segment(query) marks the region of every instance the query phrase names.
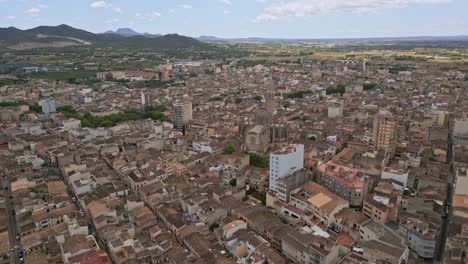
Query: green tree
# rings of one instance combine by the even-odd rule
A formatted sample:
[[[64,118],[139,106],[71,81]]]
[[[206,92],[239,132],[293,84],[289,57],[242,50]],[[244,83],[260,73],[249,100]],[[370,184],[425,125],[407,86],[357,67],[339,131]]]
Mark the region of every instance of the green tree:
[[[331,85],[326,88],[326,92],[328,95],[332,94],[341,93],[339,94],[344,94],[345,92],[345,86],[341,84],[337,84],[339,85],[333,86]]]
[[[255,167],[262,168],[268,168],[269,166],[269,161],[268,157],[259,155],[260,154],[253,153],[249,153],[250,159],[250,165]]]
[[[235,177],[234,179],[232,179],[229,183],[231,186],[236,187],[237,185],[237,181]]]
[[[266,205],[266,193],[262,193],[255,190],[256,189],[251,188],[247,193],[247,195],[248,195],[260,201],[261,201],[262,205]]]
[[[210,98],[207,100],[211,102],[219,101],[223,101],[223,97],[219,96],[214,96]]]
[[[376,86],[376,84],[374,83],[365,83],[367,84],[363,84],[363,89],[364,91],[369,90],[371,90],[375,88]]]
[[[225,155],[229,155],[234,153],[235,152],[235,148],[230,144],[229,144],[225,146],[223,150],[223,154]]]
[[[258,101],[261,101],[262,100],[262,96],[258,95],[256,95],[252,98]]]
[[[209,226],[209,230],[212,232],[215,230],[213,229],[219,228],[219,224],[215,222],[214,224],[213,222],[213,224]]]

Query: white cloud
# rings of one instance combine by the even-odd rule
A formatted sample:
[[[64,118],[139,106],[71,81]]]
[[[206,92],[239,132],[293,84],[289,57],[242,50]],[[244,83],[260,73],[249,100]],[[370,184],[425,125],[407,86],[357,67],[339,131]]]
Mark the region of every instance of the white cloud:
[[[258,15],[254,20],[254,22],[264,22],[276,20],[279,18],[277,16],[271,15],[267,13],[265,13]]]
[[[220,0],[221,3],[229,5],[233,5],[232,4],[231,0]]]
[[[95,8],[107,8],[112,6],[112,5],[104,1],[95,1],[97,2],[93,2],[88,6]]]
[[[12,20],[16,19],[16,16],[13,16],[12,15],[4,17],[4,18],[8,20]]]
[[[24,13],[32,17],[38,17],[42,10],[48,8],[48,6],[44,4],[40,4],[35,7],[30,8],[24,11]],[[7,16],[10,17],[9,19],[14,19],[16,17],[12,16]],[[10,18],[12,17],[14,17],[14,18]]]
[[[115,24],[119,22],[120,20],[117,18],[112,18],[108,19],[104,22],[107,24]]]
[[[192,6],[188,4],[182,4],[177,6],[180,8],[185,9],[192,9]]]
[[[226,9],[224,11],[223,9],[223,14],[229,14],[232,12],[230,10]]]
[[[149,22],[153,22],[154,21],[158,18],[162,16],[161,13],[160,13],[156,11],[151,11],[153,12],[143,13],[145,14],[137,13],[135,14],[136,18],[140,20],[144,20]]]
[[[254,20],[254,22],[263,22],[294,17],[305,17],[309,16],[343,12],[354,13],[362,13],[374,11],[381,9],[398,8],[402,8],[414,4],[428,4],[447,3],[452,0],[345,0],[292,0],[285,2],[277,2],[266,7],[263,13],[259,14]],[[258,3],[264,0],[256,0]]]
[[[115,6],[112,4],[105,1],[96,1],[89,4],[89,6],[93,8],[107,8],[112,9],[113,12],[121,14],[122,13],[123,13],[122,9],[119,7]]]
[[[36,16],[38,16],[41,11],[41,9],[34,7],[33,8],[27,9],[25,12],[27,15],[35,17]]]

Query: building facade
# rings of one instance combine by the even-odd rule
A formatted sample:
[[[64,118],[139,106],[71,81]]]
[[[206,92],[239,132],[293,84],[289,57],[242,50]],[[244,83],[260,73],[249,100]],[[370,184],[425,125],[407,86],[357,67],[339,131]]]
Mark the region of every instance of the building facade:
[[[374,120],[373,135],[373,141],[375,149],[383,149],[390,153],[394,153],[395,152],[397,136],[397,121],[393,115],[386,111],[380,111],[376,116]]]
[[[317,175],[316,179],[318,183],[322,185],[344,199],[349,201],[350,206],[357,207],[362,206],[365,192],[366,192],[368,183],[367,178],[363,171],[358,169],[340,165],[337,164],[330,160],[329,162],[318,165],[317,170]]]
[[[456,119],[454,123],[453,134],[453,136],[454,144],[458,144],[466,146],[468,146],[468,118],[463,118],[465,119]]]
[[[278,186],[278,180],[286,177],[290,175],[294,172],[303,168],[304,164],[304,145],[298,144],[293,144],[274,152],[270,153],[270,164],[269,187],[272,192],[277,192]]]
[[[192,113],[192,103],[189,101],[185,101],[183,102],[179,102],[173,103],[172,108],[172,114],[174,126],[177,129],[184,129],[185,125],[193,118]]]
[[[54,99],[52,98],[45,98],[40,101],[41,109],[42,107],[42,112],[46,114],[55,113],[56,111],[56,103]]]

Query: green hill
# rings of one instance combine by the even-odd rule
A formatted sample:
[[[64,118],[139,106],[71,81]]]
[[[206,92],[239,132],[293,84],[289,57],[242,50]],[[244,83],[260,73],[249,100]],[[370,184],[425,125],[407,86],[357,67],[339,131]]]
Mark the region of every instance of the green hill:
[[[97,47],[110,47],[118,49],[134,48],[139,49],[170,50],[186,49],[199,50],[206,50],[211,48],[212,46],[189,37],[182,36],[175,34],[164,35],[157,37],[133,36],[123,36],[115,34],[96,34],[83,30],[74,28],[67,25],[61,25],[57,26],[41,26],[26,30],[21,30],[13,27],[5,28],[0,28],[0,50],[6,51],[11,50],[22,50],[38,48],[59,47],[76,46],[89,45]]]

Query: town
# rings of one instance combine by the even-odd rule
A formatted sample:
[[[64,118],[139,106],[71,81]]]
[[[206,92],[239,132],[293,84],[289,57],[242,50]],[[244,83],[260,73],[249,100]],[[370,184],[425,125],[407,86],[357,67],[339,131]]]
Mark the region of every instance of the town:
[[[468,0],[192,0],[154,1],[90,0],[84,1],[0,0],[0,264],[468,264]]]
[[[362,60],[340,60],[260,63],[249,66],[202,61],[165,63],[151,70],[95,71],[95,83],[88,84],[42,79],[20,80],[12,76],[1,88],[1,128],[0,143],[2,183],[1,252],[1,263],[9,263],[10,257],[28,263],[360,263],[424,263],[445,251],[443,263],[458,263],[466,257],[468,233],[468,98],[467,74],[461,71],[413,63],[400,71],[397,64],[369,58]],[[159,88],[150,88],[138,83],[157,83]],[[441,245],[441,235],[448,240]]]

